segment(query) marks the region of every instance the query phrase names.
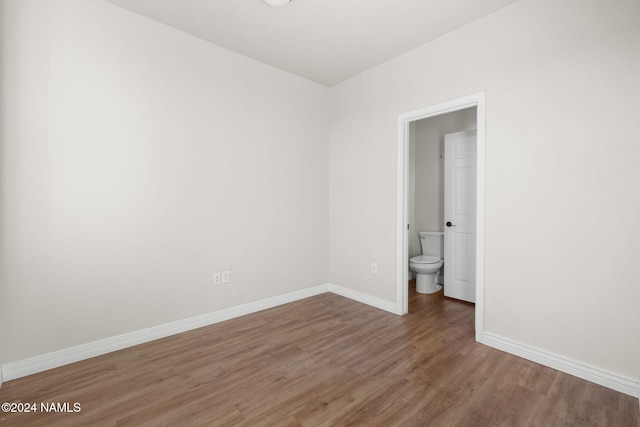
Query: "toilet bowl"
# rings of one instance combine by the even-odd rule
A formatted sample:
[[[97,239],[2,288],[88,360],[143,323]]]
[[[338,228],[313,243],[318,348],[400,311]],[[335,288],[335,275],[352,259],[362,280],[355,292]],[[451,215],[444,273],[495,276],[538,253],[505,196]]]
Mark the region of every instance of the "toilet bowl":
[[[409,266],[412,271],[416,273],[416,292],[424,294],[429,294],[434,293],[442,289],[442,285],[438,284],[438,278],[440,271],[444,264],[443,256],[444,232],[419,232],[422,254],[409,259]]]
[[[433,293],[442,289],[442,286],[437,283],[437,276],[444,263],[442,259],[436,256],[423,255],[410,258],[410,269],[416,273],[416,291],[420,293],[427,294]]]

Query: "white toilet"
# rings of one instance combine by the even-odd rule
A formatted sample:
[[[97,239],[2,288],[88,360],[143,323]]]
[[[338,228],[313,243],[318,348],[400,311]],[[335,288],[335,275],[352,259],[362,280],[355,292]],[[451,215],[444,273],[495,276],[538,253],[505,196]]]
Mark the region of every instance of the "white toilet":
[[[444,256],[444,232],[421,231],[419,233],[422,255],[413,257],[409,260],[409,268],[417,274],[416,285],[416,291],[420,293],[427,294],[434,293],[442,289],[442,285],[438,283],[438,278],[440,271],[444,264],[443,256]]]

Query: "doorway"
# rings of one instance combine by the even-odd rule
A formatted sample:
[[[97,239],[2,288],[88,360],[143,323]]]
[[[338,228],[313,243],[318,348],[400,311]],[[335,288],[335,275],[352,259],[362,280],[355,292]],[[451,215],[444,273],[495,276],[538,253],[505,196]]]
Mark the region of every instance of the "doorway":
[[[402,114],[398,116],[398,148],[397,159],[398,163],[397,198],[397,239],[396,310],[398,314],[406,314],[408,310],[408,268],[410,233],[418,233],[415,228],[409,229],[409,190],[410,182],[409,171],[411,130],[417,121],[457,111],[475,107],[477,129],[475,171],[475,193],[476,201],[475,224],[476,235],[475,244],[475,281],[476,289],[475,324],[476,340],[482,342],[484,322],[484,158],[485,136],[485,96],[483,92],[473,95]]]

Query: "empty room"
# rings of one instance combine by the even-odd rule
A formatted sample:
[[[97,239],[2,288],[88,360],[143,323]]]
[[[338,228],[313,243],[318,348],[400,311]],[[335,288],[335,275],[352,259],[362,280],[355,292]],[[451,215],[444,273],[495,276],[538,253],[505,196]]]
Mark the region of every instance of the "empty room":
[[[0,426],[124,425],[283,426],[639,426],[640,349],[640,167],[640,1],[631,0],[0,0]]]

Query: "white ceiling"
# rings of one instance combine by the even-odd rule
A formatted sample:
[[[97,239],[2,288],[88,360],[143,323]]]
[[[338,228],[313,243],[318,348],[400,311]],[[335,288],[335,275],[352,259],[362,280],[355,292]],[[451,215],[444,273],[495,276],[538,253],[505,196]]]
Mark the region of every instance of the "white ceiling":
[[[517,0],[296,0],[282,8],[271,8],[260,0],[106,0],[238,53],[327,86],[332,86],[350,77],[399,55],[490,13]]]

